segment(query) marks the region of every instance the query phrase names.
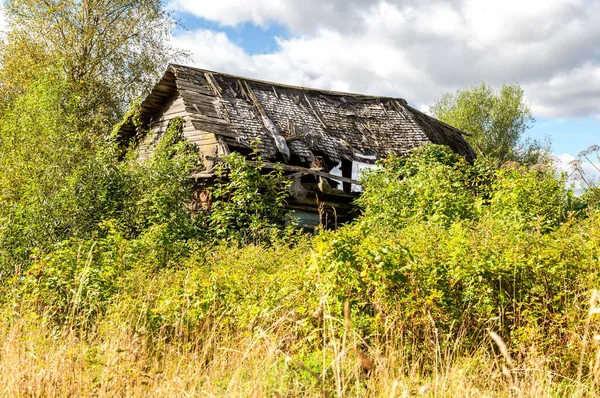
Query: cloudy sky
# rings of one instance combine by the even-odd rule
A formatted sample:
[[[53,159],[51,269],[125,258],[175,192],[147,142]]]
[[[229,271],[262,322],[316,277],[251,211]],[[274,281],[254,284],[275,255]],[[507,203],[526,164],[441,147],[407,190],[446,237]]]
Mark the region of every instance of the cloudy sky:
[[[225,0],[171,0],[170,6],[187,29],[178,30],[175,40],[177,45],[191,51],[192,59],[188,62],[199,67],[291,84],[345,91],[402,97],[414,106],[425,109],[444,93],[486,82],[497,87],[504,82],[522,84],[537,120],[530,136],[551,139],[555,154],[568,158],[591,145],[600,143],[600,1],[596,0]]]
[[[554,154],[568,161],[592,144],[600,144],[600,0],[169,0],[169,7],[184,26],[175,32],[174,45],[190,51],[191,57],[186,63],[194,66],[289,84],[369,94],[402,97],[414,106],[425,110],[444,93],[477,85],[483,81],[498,88],[504,82],[522,85],[537,121],[529,132],[533,138],[551,138]]]

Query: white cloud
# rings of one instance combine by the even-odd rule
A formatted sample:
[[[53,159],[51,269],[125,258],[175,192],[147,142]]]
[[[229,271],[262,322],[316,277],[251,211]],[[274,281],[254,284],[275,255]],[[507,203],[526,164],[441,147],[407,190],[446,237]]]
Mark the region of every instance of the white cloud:
[[[570,115],[581,116],[591,115],[600,116],[600,63],[586,63],[567,71],[558,73],[554,75],[547,80],[541,81],[535,81],[524,86],[525,91],[529,93],[535,93],[535,97],[532,98],[532,105],[538,112],[538,114],[550,116],[561,115],[564,109],[570,110]]]
[[[210,1],[173,0],[171,7],[226,25],[235,25],[246,22],[264,26],[274,22],[289,29],[290,37],[278,41],[279,49],[269,54],[250,55],[236,45],[226,35],[203,30],[185,33],[176,39],[176,43],[193,52],[196,66],[220,70],[289,83],[339,90],[404,97],[414,105],[429,104],[444,92],[477,84],[483,80],[493,85],[515,81],[523,85],[535,113],[540,116],[561,117],[600,115],[600,26],[600,2],[593,0],[453,0],[449,1],[429,0],[231,0]]]
[[[426,74],[411,65],[404,52],[395,50],[384,43],[370,43],[367,38],[346,37],[338,32],[323,31],[313,38],[297,38],[279,41],[280,50],[273,54],[249,55],[227,38],[225,34],[204,30],[200,30],[181,35],[173,41],[176,46],[190,50],[193,55],[192,63],[200,67],[285,83],[303,86],[380,95],[402,96],[413,99],[418,97],[424,92],[435,94],[435,88]],[[381,63],[382,57],[386,62]]]
[[[361,19],[362,13],[379,1],[365,0],[232,0],[207,1],[187,0],[172,0],[170,4],[171,8],[191,13],[209,20],[215,21],[223,25],[232,26],[246,22],[250,22],[260,26],[265,26],[272,22],[286,26],[295,32],[305,32],[323,26],[335,26],[341,29],[344,25],[350,28]]]

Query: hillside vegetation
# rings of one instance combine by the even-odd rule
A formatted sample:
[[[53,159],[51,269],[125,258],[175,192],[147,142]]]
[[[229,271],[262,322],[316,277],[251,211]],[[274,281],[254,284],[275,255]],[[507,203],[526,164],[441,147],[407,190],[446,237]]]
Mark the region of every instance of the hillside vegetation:
[[[0,394],[7,396],[379,396],[532,396],[597,395],[600,375],[596,335],[600,255],[600,215],[593,201],[575,197],[550,164],[528,167],[512,162],[496,168],[479,159],[473,166],[443,146],[420,147],[408,159],[388,158],[363,178],[364,194],[357,203],[362,213],[354,223],[312,236],[285,226],[286,183],[278,171],[265,175],[235,154],[223,165],[210,210],[193,204],[194,186],[187,176],[199,162],[193,147],[181,140],[181,122],[175,120],[149,160],[139,163],[134,149],[125,151],[110,140],[88,135],[77,117],[78,101],[54,73],[35,82],[3,111],[0,127],[0,263],[2,278],[0,309]]]
[[[221,165],[209,208],[200,204],[190,173],[200,167],[196,148],[182,140],[181,121],[175,118],[149,158],[140,162],[135,143],[125,148],[111,132],[124,115],[124,104],[149,88],[166,61],[178,53],[167,45],[173,23],[162,0],[97,1],[93,0],[5,0],[8,29],[0,49],[0,397],[124,396],[133,397],[250,396],[487,397],[599,396],[600,371],[600,233],[599,189],[591,187],[582,197],[575,197],[566,180],[521,134],[531,118],[518,88],[505,89],[506,102],[487,89],[447,98],[436,108],[449,119],[467,123],[458,107],[465,102],[473,112],[480,97],[489,105],[472,139],[481,149],[501,141],[504,125],[513,132],[500,154],[485,153],[472,165],[445,147],[430,145],[415,150],[409,158],[388,158],[362,179],[365,194],[356,202],[361,213],[354,222],[333,231],[302,232],[291,227],[285,205],[289,183],[278,169],[270,173],[234,154]],[[135,105],[127,116],[136,120]]]

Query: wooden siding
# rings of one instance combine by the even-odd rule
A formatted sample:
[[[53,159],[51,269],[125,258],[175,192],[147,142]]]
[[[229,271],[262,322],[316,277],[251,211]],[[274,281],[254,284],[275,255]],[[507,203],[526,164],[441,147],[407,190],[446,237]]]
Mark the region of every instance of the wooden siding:
[[[182,117],[184,122],[183,134],[186,139],[197,146],[201,155],[213,155],[223,153],[222,149],[220,150],[217,138],[213,133],[197,130],[192,121],[192,117],[186,109],[183,97],[178,95],[169,100],[161,110],[152,119],[149,123],[149,133],[144,139],[141,145],[140,156],[141,160],[147,159],[156,144],[165,132],[171,120],[177,117]]]

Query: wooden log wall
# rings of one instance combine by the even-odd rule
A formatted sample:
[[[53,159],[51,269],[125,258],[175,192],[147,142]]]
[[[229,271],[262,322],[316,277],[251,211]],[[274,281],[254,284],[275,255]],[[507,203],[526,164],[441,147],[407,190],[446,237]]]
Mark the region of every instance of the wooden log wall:
[[[141,145],[140,156],[141,160],[147,159],[155,146],[165,132],[171,120],[177,117],[183,118],[184,123],[183,134],[186,139],[197,146],[202,155],[214,155],[219,152],[216,150],[219,145],[217,138],[213,133],[197,130],[192,121],[192,117],[186,109],[183,97],[178,95],[167,102],[160,112],[158,112],[149,124],[150,133],[145,137]]]

